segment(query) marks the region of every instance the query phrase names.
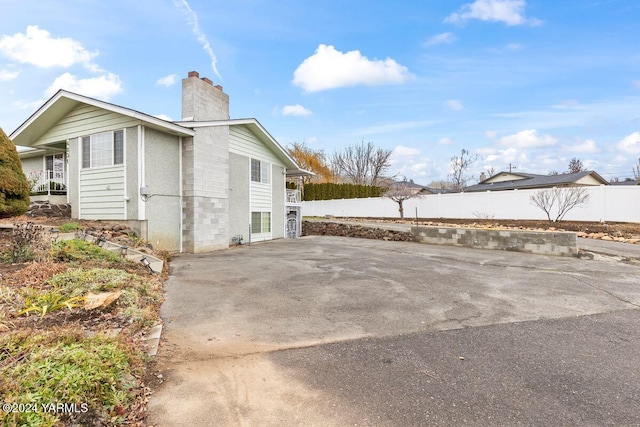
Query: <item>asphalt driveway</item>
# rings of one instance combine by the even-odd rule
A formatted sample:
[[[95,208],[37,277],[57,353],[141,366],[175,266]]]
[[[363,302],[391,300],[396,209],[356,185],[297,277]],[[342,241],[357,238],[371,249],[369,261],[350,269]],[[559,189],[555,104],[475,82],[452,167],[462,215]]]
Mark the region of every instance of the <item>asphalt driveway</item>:
[[[608,425],[640,424],[640,310],[639,267],[605,259],[588,260],[359,239],[314,236],[295,240],[283,240],[207,254],[178,256],[172,263],[173,273],[165,286],[167,298],[161,312],[165,322],[164,340],[157,359],[166,381],[149,400],[150,421],[158,426],[191,425]]]

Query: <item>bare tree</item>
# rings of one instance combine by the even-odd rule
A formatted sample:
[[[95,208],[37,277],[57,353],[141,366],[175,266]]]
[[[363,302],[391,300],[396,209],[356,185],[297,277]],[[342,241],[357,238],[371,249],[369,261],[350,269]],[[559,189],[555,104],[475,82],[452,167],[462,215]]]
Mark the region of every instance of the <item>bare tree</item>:
[[[560,222],[569,211],[576,207],[580,207],[587,204],[590,198],[590,195],[585,187],[571,186],[565,187],[556,187],[548,189],[542,189],[530,196],[531,203],[543,210],[547,216],[549,222]],[[555,219],[551,218],[555,215]]]
[[[568,169],[567,173],[576,173],[585,171],[586,169],[583,164],[581,160],[577,158],[572,158],[569,163],[568,165]]]
[[[371,141],[365,144],[363,140],[360,144],[353,145],[345,147],[342,151],[335,152],[332,158],[332,165],[338,173],[347,177],[354,184],[375,186],[379,184],[381,179],[390,166],[390,157],[393,150],[378,148]]]
[[[398,203],[399,209],[400,218],[403,219],[404,217],[404,209],[403,205],[404,201],[414,198],[418,198],[422,196],[419,191],[419,189],[415,187],[411,187],[406,180],[401,182],[392,184],[385,192],[383,195],[397,203]]]
[[[452,184],[455,191],[462,191],[472,177],[467,175],[467,169],[480,158],[477,154],[471,155],[468,150],[462,148],[460,156],[453,156],[451,159],[451,165],[452,171],[449,175],[449,180]]]
[[[496,173],[497,172],[494,166],[491,166],[486,169],[486,174],[487,178],[494,176]]]
[[[639,157],[637,162],[633,167],[633,171],[634,179],[638,180],[639,178],[640,180],[640,159]]]

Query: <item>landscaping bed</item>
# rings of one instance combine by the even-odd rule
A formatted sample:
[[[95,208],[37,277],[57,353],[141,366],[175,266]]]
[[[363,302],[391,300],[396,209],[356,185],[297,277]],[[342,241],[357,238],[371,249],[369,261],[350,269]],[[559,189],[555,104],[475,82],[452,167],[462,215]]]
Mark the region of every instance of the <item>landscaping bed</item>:
[[[81,239],[55,242],[52,234],[31,223],[15,230],[0,228],[0,403],[4,404],[0,411],[0,425],[32,425],[37,426],[84,425],[102,426],[123,425],[144,426],[152,363],[146,352],[146,335],[150,327],[159,322],[158,311],[163,299],[162,275],[150,273],[142,264],[132,262]],[[145,246],[143,242],[127,232],[114,231],[117,226],[101,223],[99,233],[111,232],[111,239],[118,238],[132,246]],[[91,224],[68,223],[69,219],[52,224],[62,228],[88,228]]]

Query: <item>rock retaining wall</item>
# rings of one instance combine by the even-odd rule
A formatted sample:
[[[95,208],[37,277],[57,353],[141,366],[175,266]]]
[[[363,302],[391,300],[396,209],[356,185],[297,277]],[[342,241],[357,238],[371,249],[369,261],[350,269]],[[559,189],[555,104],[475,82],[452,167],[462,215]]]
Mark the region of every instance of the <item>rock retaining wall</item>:
[[[358,225],[345,224],[329,222],[303,221],[302,235],[322,235],[365,238],[392,241],[411,241],[412,237],[409,232],[404,232],[378,228],[365,227]]]
[[[482,249],[504,250],[556,256],[577,256],[578,252],[576,233],[570,232],[532,231],[491,229],[476,229],[449,227],[411,227],[411,232],[333,222],[303,221],[303,235],[322,235],[365,238],[392,241],[413,241],[421,243],[460,246]]]
[[[547,255],[564,256],[577,256],[578,252],[576,233],[570,232],[529,231],[486,229],[465,229],[450,227],[411,227],[411,234],[414,241],[422,243],[462,246],[483,249],[492,249],[513,251]]]
[[[47,201],[34,201],[30,203],[30,206],[26,214],[29,217],[41,217],[62,218],[66,217],[69,218],[71,217],[71,206],[68,204],[52,204]]]

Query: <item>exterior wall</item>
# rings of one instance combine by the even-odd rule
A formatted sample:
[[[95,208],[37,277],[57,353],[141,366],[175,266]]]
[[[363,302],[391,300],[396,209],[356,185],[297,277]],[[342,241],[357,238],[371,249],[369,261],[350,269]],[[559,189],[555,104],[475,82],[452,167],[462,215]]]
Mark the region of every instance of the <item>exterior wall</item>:
[[[486,183],[494,183],[508,181],[512,181],[524,179],[524,177],[517,175],[506,173],[502,173],[496,176],[495,176],[489,180],[486,181]]]
[[[245,242],[248,242],[251,218],[250,217],[250,159],[230,152],[230,160],[229,183],[230,187],[229,198],[229,237],[231,240],[235,236],[242,235]]]
[[[21,158],[22,169],[29,180],[30,174],[34,173],[38,173],[43,170],[44,166],[44,161],[42,156],[37,156],[39,157]]]
[[[585,185],[599,185],[603,184],[591,175],[588,175],[576,181],[576,184]]]
[[[421,218],[485,218],[547,220],[546,216],[542,210],[531,203],[530,196],[541,190],[507,190],[509,191],[462,193],[427,195],[420,198],[411,199],[404,202],[405,217],[410,218],[415,217],[417,207],[417,215]],[[603,185],[583,187],[591,195],[587,205],[575,208],[567,213],[564,220],[590,221],[640,222],[640,186],[618,186]],[[383,217],[398,218],[398,204],[387,198],[368,198],[302,202],[302,215],[307,216],[320,216],[331,215],[341,217]]]
[[[183,250],[190,252],[200,252],[228,248],[229,236],[229,157],[228,142],[229,126],[223,126],[207,128],[198,128],[194,137],[183,139],[183,149],[182,153],[183,165]]]
[[[125,130],[125,165],[126,187],[126,218],[130,220],[145,219],[139,218],[138,211],[141,201],[139,193],[140,184],[138,178],[139,157],[138,150],[138,126],[130,127]],[[148,238],[145,234],[144,238]]]
[[[122,115],[92,106],[82,104],[74,109],[41,137],[31,145],[35,147],[48,144],[101,132],[138,125],[139,121],[130,117]]]
[[[79,179],[80,161],[79,138],[72,138],[67,140],[68,166],[68,200],[71,207],[71,214],[72,218],[79,218]]]
[[[144,202],[146,219],[148,223],[148,241],[157,249],[176,251],[180,250],[181,224],[180,164],[180,150],[179,137],[145,127],[144,132],[144,184],[149,187],[152,195]],[[136,185],[131,192],[139,193],[139,189]],[[139,195],[135,198],[140,199]]]
[[[271,212],[271,232],[251,235],[251,241],[261,241],[284,237],[285,211],[285,178],[283,174],[285,165],[249,128],[243,125],[238,125],[230,127],[230,136],[229,149],[232,154],[244,157],[250,168],[250,158],[266,162],[271,165],[271,182],[267,184],[250,181],[250,169],[247,170],[247,181],[250,187],[250,200],[248,212],[245,214],[248,221],[246,226],[248,231],[248,225],[251,220],[251,212]]]
[[[285,182],[285,172],[284,168],[273,164],[272,169],[272,239],[285,238],[285,195],[286,191]]]
[[[124,165],[117,165],[115,166],[81,170],[79,177],[79,196],[80,200],[79,213],[79,219],[103,220],[110,219],[125,219],[125,188]]]

